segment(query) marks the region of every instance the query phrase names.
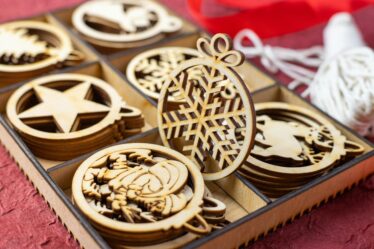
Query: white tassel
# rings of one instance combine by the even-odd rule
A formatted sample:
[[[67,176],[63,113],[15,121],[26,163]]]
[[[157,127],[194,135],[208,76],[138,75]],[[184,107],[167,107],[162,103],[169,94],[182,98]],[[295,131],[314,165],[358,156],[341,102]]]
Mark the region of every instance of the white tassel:
[[[294,80],[287,86],[293,90],[301,84],[305,84],[310,87],[302,93],[303,98],[310,95],[311,101],[320,108],[343,123],[357,131],[360,135],[374,137],[374,53],[370,48],[366,47],[361,34],[349,13],[340,13],[333,16],[324,30],[324,50],[319,46],[298,50],[264,45],[256,33],[249,29],[241,30],[234,39],[234,47],[244,53],[247,58],[260,57],[261,63],[269,72],[274,73],[281,71]],[[247,38],[254,45],[245,47],[242,41]],[[315,68],[319,67],[317,74],[304,66]],[[326,59],[322,63],[324,55]]]
[[[364,136],[374,136],[374,53],[370,48],[366,47],[361,35],[352,18],[348,13],[340,13],[332,17],[324,32],[325,53],[327,60],[320,67],[315,77],[308,90],[311,100],[314,104],[341,122],[355,130],[360,134]]]

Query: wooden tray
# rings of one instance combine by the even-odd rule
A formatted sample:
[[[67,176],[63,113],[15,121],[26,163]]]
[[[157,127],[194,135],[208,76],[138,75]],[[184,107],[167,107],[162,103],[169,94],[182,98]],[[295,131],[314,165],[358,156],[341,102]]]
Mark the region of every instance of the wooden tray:
[[[364,154],[332,170],[326,174],[311,181],[299,189],[276,199],[270,199],[249,182],[238,174],[232,175],[224,179],[208,184],[215,196],[227,205],[227,218],[233,222],[226,227],[185,245],[186,248],[239,248],[259,238],[325,202],[355,185],[374,172],[374,145],[367,141],[305,101],[247,62],[239,71],[247,85],[251,90],[255,103],[270,101],[279,101],[299,105],[314,111],[327,118],[351,140],[365,146]],[[0,89],[0,141],[7,149],[27,177],[78,242],[83,248],[110,248],[107,243],[72,203],[70,199],[70,193],[71,181],[75,170],[84,159],[94,152],[86,154],[65,162],[54,162],[36,158],[18,135],[7,122],[4,111],[7,100],[15,89],[25,83],[24,81]],[[147,125],[143,132],[118,143],[137,142],[145,142],[161,144],[157,128],[155,101],[150,99],[129,84],[124,72],[129,60],[137,54],[147,49],[169,46],[176,46],[195,47],[196,38],[206,34],[189,23],[185,22],[184,29],[180,32],[156,43],[141,48],[129,49],[122,51],[98,51],[81,39],[78,33],[72,29],[69,19],[74,8],[69,8],[48,14],[31,19],[46,21],[66,29],[73,42],[75,47],[86,54],[88,60],[77,66],[51,72],[52,73],[72,72],[96,76],[109,82],[129,104],[142,109]]]

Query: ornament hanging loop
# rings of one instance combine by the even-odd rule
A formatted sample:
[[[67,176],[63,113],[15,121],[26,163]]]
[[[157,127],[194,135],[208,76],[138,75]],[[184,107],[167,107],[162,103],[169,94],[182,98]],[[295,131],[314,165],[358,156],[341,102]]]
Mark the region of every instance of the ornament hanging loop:
[[[200,53],[206,57],[211,58],[218,62],[224,63],[226,67],[235,67],[241,65],[244,61],[245,57],[243,53],[233,50],[233,44],[231,40],[228,35],[224,34],[217,34],[210,40],[207,38],[199,38],[197,42],[197,48]]]

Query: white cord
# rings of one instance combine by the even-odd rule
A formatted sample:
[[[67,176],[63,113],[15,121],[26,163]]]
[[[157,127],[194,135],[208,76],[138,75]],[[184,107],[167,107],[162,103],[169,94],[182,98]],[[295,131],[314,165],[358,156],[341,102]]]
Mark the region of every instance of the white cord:
[[[355,130],[360,134],[364,136],[374,136],[374,53],[370,48],[364,47],[355,48],[339,54],[337,57],[330,58],[322,64],[324,52],[322,47],[316,46],[310,48],[297,50],[279,47],[273,47],[268,45],[264,45],[256,33],[249,29],[246,29],[239,32],[234,39],[234,47],[244,53],[247,58],[251,58],[260,57],[261,63],[269,72],[274,73],[281,71],[294,80],[287,86],[293,90],[301,84],[305,84],[309,86],[302,94],[303,97],[310,95],[312,102],[324,111],[338,120]],[[247,39],[254,45],[250,46],[243,46],[243,39]],[[314,68],[319,67],[317,74],[304,66]],[[337,29],[340,32],[347,33],[347,31],[333,28],[334,33]],[[353,37],[345,37],[345,42],[351,39],[356,39]],[[335,48],[333,45],[329,44],[330,50]],[[348,32],[352,36],[356,36],[356,33]],[[335,35],[333,42],[337,39]]]
[[[364,136],[370,136],[374,137],[374,51],[367,47],[354,48],[340,54],[336,57],[323,63],[318,71],[314,80],[308,90],[312,102],[321,109]]]
[[[234,48],[244,53],[247,58],[252,58],[259,57],[263,66],[271,73],[275,73],[279,70],[294,80],[287,86],[291,89],[294,89],[301,84],[309,85],[314,78],[315,72],[302,66],[293,63],[297,63],[308,67],[317,68],[319,67],[323,60],[323,48],[320,46],[316,46],[305,49],[293,49],[278,47],[273,47],[268,45],[264,45],[261,40],[255,32],[249,29],[243,29],[235,37],[233,41],[234,43]],[[254,46],[243,46],[243,39],[248,39]]]

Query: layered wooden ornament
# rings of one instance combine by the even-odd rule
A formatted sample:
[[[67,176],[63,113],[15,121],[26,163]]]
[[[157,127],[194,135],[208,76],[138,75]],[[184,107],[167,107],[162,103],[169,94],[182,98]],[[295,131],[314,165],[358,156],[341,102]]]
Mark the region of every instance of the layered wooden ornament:
[[[200,57],[188,60],[179,65],[170,75],[163,85],[158,102],[158,113],[159,131],[164,145],[182,152],[200,166],[205,180],[214,180],[222,178],[234,172],[246,159],[253,145],[255,118],[253,104],[248,90],[240,77],[233,68],[243,63],[244,57],[240,52],[232,50],[232,44],[227,35],[217,34],[210,40],[206,38],[200,38],[197,42],[197,48],[200,53]],[[238,130],[242,131],[243,137],[243,143],[239,144],[232,136]],[[202,72],[197,75],[193,72],[197,71]]]
[[[173,239],[172,245],[180,247],[180,242],[187,242],[199,235],[207,234],[212,229],[203,216],[203,212],[210,217],[217,220],[221,217],[225,210],[224,204],[212,198],[210,202],[219,203],[203,210],[204,196],[204,181],[198,168],[187,158],[181,154],[171,149],[157,145],[136,143],[113,146],[96,153],[82,163],[74,175],[72,189],[74,203],[89,219],[98,230],[112,245],[121,246],[132,246],[136,247],[163,243]]]
[[[83,35],[86,40],[95,45],[106,48],[117,49],[143,46],[162,39],[166,34],[176,32],[182,28],[182,21],[176,17],[170,16],[162,6],[153,1],[147,0],[110,0],[106,1],[98,0],[94,0],[83,4],[76,9],[73,15],[72,20],[74,27]]]
[[[146,95],[155,100],[157,102],[160,97],[160,93],[164,83],[170,79],[170,74],[181,64],[190,59],[199,57],[200,53],[195,49],[180,47],[163,47],[146,51],[135,56],[129,63],[126,69],[126,75],[130,82],[132,84]],[[192,74],[196,74],[196,78],[201,75],[201,71],[196,68],[192,68],[191,76],[193,78]],[[174,96],[169,96],[169,101],[175,101]]]
[[[84,55],[78,51],[74,50],[69,36],[62,30],[52,25],[46,23],[35,21],[17,21],[15,22],[7,23],[0,25],[0,85],[4,85],[10,82],[14,82],[35,76],[53,69],[76,64],[84,59]]]
[[[276,197],[296,189],[312,179],[323,174],[333,167],[338,165],[362,153],[365,149],[360,145],[350,141],[325,118],[304,108],[280,102],[267,102],[255,104],[256,111],[257,133],[255,139],[255,144],[250,155],[244,164],[240,169],[240,173],[247,178],[268,195],[272,197]],[[236,133],[236,139],[242,142],[241,132]]]
[[[7,104],[7,116],[10,122],[37,156],[52,160],[66,160],[104,146],[134,134],[139,133],[144,125],[144,120],[140,110],[127,105],[116,91],[107,83],[97,78],[85,75],[75,74],[60,74],[39,78],[24,85],[13,93]]]

